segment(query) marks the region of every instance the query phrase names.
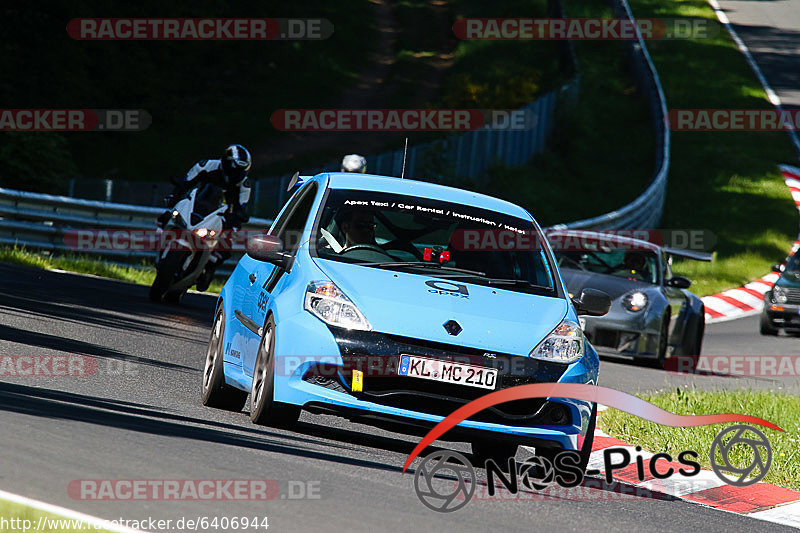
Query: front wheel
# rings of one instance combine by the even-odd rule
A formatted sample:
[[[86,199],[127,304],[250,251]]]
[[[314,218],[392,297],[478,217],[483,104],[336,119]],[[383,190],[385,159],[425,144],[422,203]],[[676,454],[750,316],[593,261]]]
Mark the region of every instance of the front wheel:
[[[509,458],[515,457],[518,449],[518,445],[512,442],[488,439],[478,439],[472,442],[472,447],[473,457],[478,467],[484,466],[487,460],[491,459],[499,466],[504,469],[507,464]]]
[[[209,341],[203,374],[202,391],[202,402],[206,406],[239,411],[244,407],[247,399],[247,392],[228,386],[224,381],[223,354],[223,343],[225,326],[224,321],[224,304],[220,303],[219,308],[216,314]]]
[[[760,320],[760,334],[767,336],[776,336],[779,334],[779,330],[773,326],[766,313],[762,313]]]
[[[149,296],[150,300],[160,303],[164,301],[170,287],[174,282],[186,257],[187,252],[172,250],[159,262],[157,269],[155,278],[149,292]]]
[[[253,376],[252,387],[250,397],[250,417],[252,422],[256,424],[287,428],[293,427],[299,419],[300,410],[298,406],[274,401],[275,353],[275,323],[271,314],[265,323],[261,340],[258,350]]]
[[[668,346],[669,334],[669,317],[665,316],[662,321],[659,338],[657,353],[657,358],[651,362],[653,367],[664,370],[666,363],[666,358]]]
[[[590,418],[581,449],[577,450],[579,457],[579,462],[577,466],[584,476],[591,456],[597,420],[597,404],[594,404],[590,414]],[[556,465],[556,457],[565,450],[558,448],[536,448],[536,455],[548,459],[551,464]]]

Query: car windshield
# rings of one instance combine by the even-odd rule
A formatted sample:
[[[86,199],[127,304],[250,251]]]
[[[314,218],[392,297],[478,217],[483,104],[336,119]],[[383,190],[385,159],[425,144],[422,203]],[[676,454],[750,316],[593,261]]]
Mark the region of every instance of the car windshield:
[[[658,284],[659,260],[657,254],[651,251],[639,249],[633,250],[623,250],[605,249],[598,247],[600,249],[556,250],[555,253],[559,267],[577,269],[595,273],[611,275],[654,284]]]
[[[463,281],[508,290],[557,297],[551,264],[541,245],[543,237],[531,221],[493,211],[430,199],[379,192],[334,189],[329,192],[315,231],[313,254],[320,258],[412,273]]]
[[[785,266],[785,271],[790,272],[795,272],[800,271],[800,253],[796,253],[790,257]]]

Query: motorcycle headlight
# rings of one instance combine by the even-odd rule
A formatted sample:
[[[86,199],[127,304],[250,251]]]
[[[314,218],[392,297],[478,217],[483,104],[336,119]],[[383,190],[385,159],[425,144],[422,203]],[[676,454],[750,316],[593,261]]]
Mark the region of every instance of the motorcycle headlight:
[[[774,287],[772,291],[772,295],[773,299],[776,303],[786,303],[788,299],[787,295],[784,289],[780,287]]]
[[[647,305],[648,301],[647,294],[637,291],[628,294],[624,296],[621,302],[623,307],[630,312],[641,312]]]
[[[305,295],[305,309],[327,324],[351,329],[368,331],[372,329],[370,324],[361,312],[349,298],[333,283],[329,281],[315,281],[308,284]]]
[[[201,238],[204,238],[209,235],[209,230],[206,228],[201,228],[193,230],[193,233],[197,236]]]
[[[571,363],[581,358],[584,354],[584,336],[582,331],[578,324],[565,318],[530,354],[531,357],[538,359],[563,363]]]

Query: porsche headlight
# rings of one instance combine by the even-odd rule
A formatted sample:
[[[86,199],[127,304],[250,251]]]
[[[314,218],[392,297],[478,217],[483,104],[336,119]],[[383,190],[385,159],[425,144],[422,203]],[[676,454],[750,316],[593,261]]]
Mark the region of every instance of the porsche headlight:
[[[369,331],[372,327],[359,309],[354,304],[332,281],[315,281],[308,284],[305,295],[305,309],[327,324],[352,329]]]
[[[565,319],[530,353],[531,357],[538,359],[563,363],[571,363],[581,358],[584,353],[584,335],[579,325],[571,320]]]
[[[786,303],[788,299],[786,292],[783,288],[779,287],[774,287],[772,291],[772,296],[773,300],[777,303]]]
[[[630,312],[640,312],[648,305],[648,298],[646,294],[640,291],[636,291],[628,294],[623,297],[621,302],[623,307]]]

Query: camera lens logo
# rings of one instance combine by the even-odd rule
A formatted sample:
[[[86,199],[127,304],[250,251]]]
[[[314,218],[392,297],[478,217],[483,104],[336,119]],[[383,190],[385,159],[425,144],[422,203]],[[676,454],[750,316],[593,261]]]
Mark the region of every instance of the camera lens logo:
[[[772,462],[772,452],[770,443],[764,433],[752,427],[743,425],[734,425],[720,432],[712,443],[710,451],[710,459],[712,468],[718,477],[727,484],[738,486],[748,486],[756,483],[765,477],[769,470]],[[741,463],[750,463],[742,468]]]
[[[551,461],[545,457],[533,456],[527,459],[520,465],[519,474],[522,484],[528,489],[540,491],[544,490],[550,486],[555,480],[555,470]]]
[[[415,489],[421,502],[432,510],[440,512],[453,512],[465,506],[471,500],[476,488],[476,475],[473,467],[465,457],[457,452],[442,450],[433,453],[424,458],[415,474],[414,483]]]

